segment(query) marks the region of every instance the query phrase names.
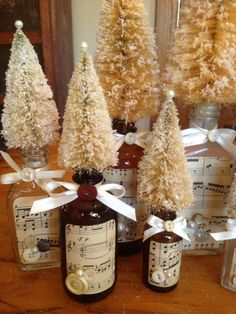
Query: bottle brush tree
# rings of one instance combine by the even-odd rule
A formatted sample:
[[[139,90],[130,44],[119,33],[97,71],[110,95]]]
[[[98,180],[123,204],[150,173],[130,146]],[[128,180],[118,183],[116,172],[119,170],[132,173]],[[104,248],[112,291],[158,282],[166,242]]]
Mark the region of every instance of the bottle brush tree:
[[[147,116],[152,116],[156,114],[159,102],[159,91],[158,87],[159,81],[159,68],[157,60],[157,54],[153,31],[145,19],[147,14],[144,6],[141,0],[106,0],[101,15],[99,31],[97,37],[97,46],[95,58],[95,66],[106,98],[108,103],[108,108],[112,118],[126,120],[126,122],[135,122],[140,118]]]
[[[17,21],[16,24],[17,29],[13,40],[8,68],[6,75],[6,94],[4,100],[4,105],[2,117],[2,121],[3,129],[2,133],[9,148],[18,148],[25,149],[41,147],[54,142],[58,137],[58,112],[53,98],[53,94],[51,89],[47,83],[47,80],[43,72],[37,56],[31,44],[21,29],[23,25],[22,21]]]

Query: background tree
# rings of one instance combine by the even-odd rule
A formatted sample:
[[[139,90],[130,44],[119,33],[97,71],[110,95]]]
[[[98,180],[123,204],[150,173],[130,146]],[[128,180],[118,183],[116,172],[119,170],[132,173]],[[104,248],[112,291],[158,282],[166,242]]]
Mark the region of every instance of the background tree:
[[[2,117],[3,131],[2,133],[9,148],[20,148],[25,149],[38,147],[42,147],[55,141],[58,137],[58,114],[56,105],[52,98],[53,96],[51,88],[48,86],[46,78],[39,63],[38,57],[29,41],[21,29],[23,25],[22,21],[17,21],[16,24],[17,29],[13,40],[8,68],[6,75],[6,95],[4,99],[4,105]]]
[[[59,163],[67,168],[71,168],[76,171],[83,168],[90,169],[102,170],[107,167],[115,165],[117,161],[114,138],[113,140],[111,121],[109,116],[105,99],[95,71],[91,56],[87,52],[87,44],[82,42],[82,50],[80,59],[76,66],[69,85],[69,93],[66,104],[63,126],[63,131],[59,147]]]
[[[168,86],[174,90],[178,96],[181,96],[186,104],[213,103],[220,104],[236,102],[236,34],[236,21],[235,17],[236,11],[236,2],[225,0],[186,0],[180,12],[180,24],[177,30],[176,29],[174,46],[169,55],[169,63],[164,78]]]
[[[147,14],[144,6],[141,0],[106,0],[101,14],[99,32],[97,38],[97,46],[95,58],[95,66],[108,103],[109,112],[112,118],[124,119],[128,122],[135,122],[140,118],[147,116],[152,116],[156,114],[159,101],[158,77],[159,73],[159,67],[157,61],[157,56],[154,35],[145,18]]]
[[[139,165],[138,182],[138,198],[144,201],[145,204],[174,211],[179,210],[188,205],[192,202],[192,184],[189,177],[187,169],[187,164],[180,129],[178,123],[178,116],[176,107],[172,99],[174,93],[170,91],[167,97],[167,101],[163,103],[160,114],[153,128],[153,139],[151,144],[145,151],[145,153]]]

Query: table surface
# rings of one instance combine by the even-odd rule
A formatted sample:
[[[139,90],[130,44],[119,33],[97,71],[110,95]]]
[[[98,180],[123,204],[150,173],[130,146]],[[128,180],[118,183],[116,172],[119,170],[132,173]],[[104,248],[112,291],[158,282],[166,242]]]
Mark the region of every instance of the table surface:
[[[130,314],[134,313],[143,314],[151,313],[156,314],[180,314],[184,313],[189,314],[236,314],[236,294],[221,287],[220,284],[220,278],[223,256],[183,256],[182,260],[180,280],[178,285],[174,291],[163,293],[154,292],[147,288],[142,282],[142,277],[141,273],[142,265],[142,257],[140,253],[129,257],[119,257],[118,266],[118,279],[114,291],[106,299],[94,303],[84,304],[75,301],[69,298],[62,289],[60,268],[56,268],[33,271],[23,271],[17,268],[12,251],[10,242],[7,217],[6,198],[9,186],[0,184],[0,236],[1,241],[0,260],[0,313],[22,314],[25,313],[59,313],[71,314],[76,313],[80,314],[89,313],[109,313],[114,314],[119,313],[126,314]],[[7,173],[12,171],[3,160],[0,155],[0,174]],[[19,162],[19,155],[17,151],[9,150],[12,157]],[[55,165],[54,153],[51,158],[51,164]]]

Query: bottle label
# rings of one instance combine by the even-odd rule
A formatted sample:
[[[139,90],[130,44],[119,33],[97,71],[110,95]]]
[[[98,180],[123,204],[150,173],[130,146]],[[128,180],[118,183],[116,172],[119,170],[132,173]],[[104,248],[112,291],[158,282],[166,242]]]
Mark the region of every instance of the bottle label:
[[[114,284],[115,276],[115,262],[116,240],[116,224],[114,218],[104,223],[100,224],[86,226],[67,224],[65,228],[66,254],[66,260],[67,274],[74,273],[77,269],[81,269],[85,272],[89,272],[91,274],[91,280],[88,280],[88,290],[83,294],[97,294],[110,288]]]
[[[55,263],[60,261],[59,234],[59,210],[57,209],[36,214],[29,214],[34,201],[45,198],[45,194],[41,196],[21,197],[14,200],[13,207],[13,213],[15,224],[16,237],[17,239],[18,253],[22,264],[44,263],[55,262]]]
[[[127,218],[122,215],[118,214],[118,242],[124,243],[126,242],[130,242],[142,239],[145,225],[147,219],[149,215],[148,209],[141,202],[137,202],[136,198],[137,186],[137,169],[106,169],[103,173],[105,183],[116,183],[122,185],[125,189],[125,195],[120,200],[135,208],[136,210],[137,223]]]
[[[194,202],[183,211],[184,216],[189,220],[195,220],[195,214],[202,214],[202,222],[198,218],[197,225],[198,230],[194,229],[189,232],[189,236],[191,240],[191,243],[184,240],[184,244],[183,249],[200,249],[219,248],[224,242],[217,242],[210,236],[209,232],[219,232],[225,230],[225,223],[227,219],[227,213],[225,209],[226,200],[233,179],[234,167],[234,162],[229,157],[195,157],[188,157],[188,170],[193,182]]]
[[[154,286],[165,288],[170,287],[174,285],[178,282],[179,278],[182,250],[182,240],[177,242],[169,243],[161,243],[150,240],[149,254],[148,277],[148,283]]]

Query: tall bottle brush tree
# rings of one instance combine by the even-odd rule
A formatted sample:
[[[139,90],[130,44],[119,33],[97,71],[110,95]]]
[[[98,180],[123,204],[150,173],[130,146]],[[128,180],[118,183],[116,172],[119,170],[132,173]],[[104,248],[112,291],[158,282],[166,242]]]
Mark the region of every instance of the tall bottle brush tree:
[[[8,68],[6,75],[6,94],[4,100],[4,105],[2,117],[2,121],[3,129],[2,133],[9,148],[16,148],[27,149],[31,148],[42,147],[55,141],[58,137],[58,112],[53,97],[52,91],[43,72],[37,56],[31,44],[21,29],[23,25],[22,21],[17,21],[16,24],[17,29],[13,40]]]
[[[176,31],[174,45],[169,55],[169,63],[167,67],[167,72],[164,78],[167,84],[170,88],[174,89],[177,95],[182,97],[185,103],[190,105],[204,103],[227,104],[233,104],[236,100],[236,18],[236,2],[228,0],[185,0],[180,13],[180,23],[179,27]]]
[[[70,168],[74,170],[87,169],[91,170],[94,169],[102,171],[106,167],[116,165],[117,159],[117,154],[115,150],[115,144],[112,133],[112,128],[106,102],[96,74],[91,56],[87,53],[87,44],[82,42],[81,50],[82,50],[80,58],[76,66],[69,85],[69,94],[66,103],[63,126],[63,131],[59,147],[59,163],[67,168]]]
[[[192,202],[192,183],[189,177],[187,169],[187,165],[179,124],[177,109],[172,99],[173,95],[170,91],[167,98],[167,101],[163,103],[159,116],[153,128],[153,137],[151,145],[145,150],[145,153],[139,165],[138,180],[138,199],[143,200],[146,205],[150,205],[156,208],[163,208],[167,210],[174,211],[181,210]]]
[[[97,38],[97,46],[95,58],[95,66],[108,103],[108,108],[112,118],[124,119],[128,122],[135,122],[140,118],[147,116],[152,116],[156,114],[159,102],[159,96],[158,81],[159,69],[155,42],[153,32],[146,20],[147,13],[141,0],[106,0],[101,15],[99,31]]]

